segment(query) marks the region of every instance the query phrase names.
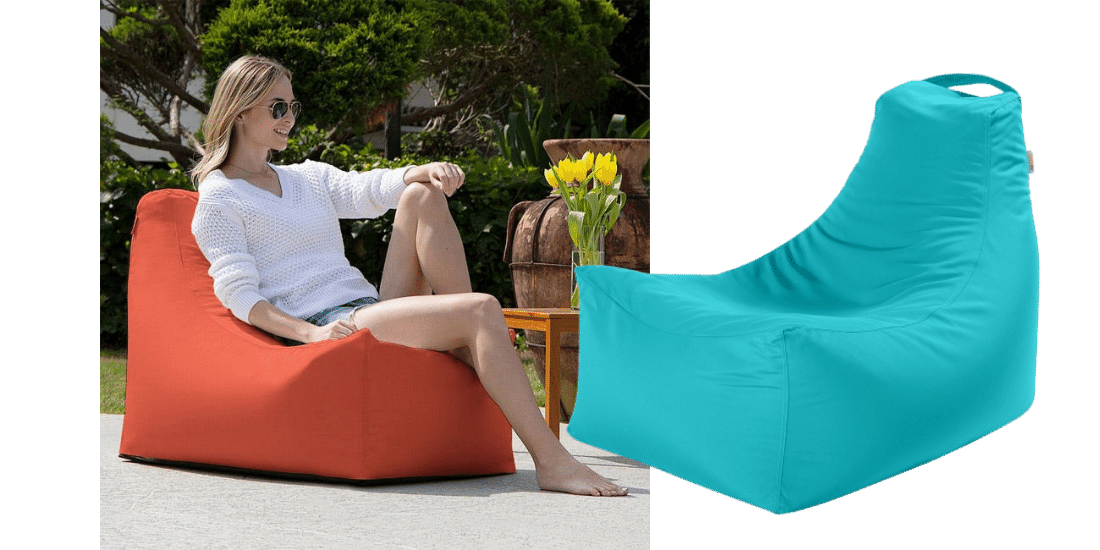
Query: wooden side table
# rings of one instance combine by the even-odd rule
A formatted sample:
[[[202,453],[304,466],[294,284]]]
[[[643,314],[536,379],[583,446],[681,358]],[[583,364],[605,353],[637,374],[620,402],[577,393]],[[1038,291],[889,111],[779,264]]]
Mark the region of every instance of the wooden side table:
[[[503,310],[507,326],[511,328],[543,331],[546,335],[545,387],[546,415],[547,424],[555,435],[560,438],[559,428],[560,422],[560,335],[566,332],[579,332],[579,311],[568,308],[505,308]]]

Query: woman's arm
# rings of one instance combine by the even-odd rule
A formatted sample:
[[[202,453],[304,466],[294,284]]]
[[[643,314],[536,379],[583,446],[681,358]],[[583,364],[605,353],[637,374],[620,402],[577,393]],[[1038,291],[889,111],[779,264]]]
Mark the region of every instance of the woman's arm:
[[[254,326],[272,334],[306,343],[347,337],[358,330],[352,323],[344,321],[336,321],[324,326],[316,326],[306,321],[290,316],[265,300],[256,303],[248,313],[248,322]]]
[[[333,338],[341,338],[357,331],[353,325],[343,322],[318,327],[289,315],[272,305],[259,291],[259,273],[253,257],[248,250],[243,223],[234,210],[210,199],[200,200],[192,224],[192,231],[201,250],[211,264],[209,272],[214,281],[214,290],[221,303],[231,310],[234,316],[269,333],[303,342],[310,342]]]
[[[406,187],[414,182],[437,187],[449,197],[464,183],[465,176],[461,168],[454,164],[437,162],[424,165],[416,165],[395,169],[376,169],[363,172],[345,172],[325,163],[307,161],[305,165],[324,181],[339,218],[375,218],[396,207]]]
[[[213,280],[213,290],[219,301],[239,319],[247,322],[249,312],[256,302],[265,300],[259,291],[259,273],[254,258],[248,249],[244,223],[237,211],[214,199],[201,196],[192,221],[192,232],[201,251],[211,265],[208,271]]]
[[[406,185],[413,183],[420,183],[433,185],[441,190],[449,197],[464,183],[465,175],[461,168],[455,164],[439,162],[424,165],[414,166],[405,171],[404,178]]]

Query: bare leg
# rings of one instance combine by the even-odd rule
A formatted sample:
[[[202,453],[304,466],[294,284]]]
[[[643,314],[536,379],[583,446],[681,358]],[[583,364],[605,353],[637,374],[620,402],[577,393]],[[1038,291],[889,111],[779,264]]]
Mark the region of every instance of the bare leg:
[[[460,238],[442,192],[431,186],[412,184],[403,194],[395,216],[395,223],[380,285],[381,303],[358,311],[354,319],[357,327],[370,330],[376,338],[417,348],[451,352],[474,369],[490,396],[497,404],[531,454],[536,466],[536,478],[541,489],[581,494],[617,496],[626,494],[626,490],[606,480],[572,457],[546,425],[539,411],[520,361],[512,346],[498,301],[490,295],[472,293],[468,269]]]
[[[472,291],[468,268],[460,236],[448,208],[445,195],[435,187],[415,183],[409,185],[403,193],[397,210],[379,289],[382,300],[415,295],[465,293]]]
[[[494,297],[484,294],[466,293],[435,296],[413,296],[388,300],[356,312],[355,323],[358,327],[370,330],[377,339],[417,348],[444,351],[467,347],[472,357],[472,366],[489,395],[499,407],[534,459],[539,487],[546,490],[596,496],[622,496],[628,491],[612,483],[572,457],[546,425],[535,401],[518,356],[511,345],[499,303]]]
[[[379,289],[381,300],[410,296],[438,294],[467,293],[473,291],[460,234],[452,218],[444,193],[433,186],[413,183],[405,189],[395,213],[395,219]],[[470,366],[475,365],[469,348],[461,347],[449,351],[457,358]]]

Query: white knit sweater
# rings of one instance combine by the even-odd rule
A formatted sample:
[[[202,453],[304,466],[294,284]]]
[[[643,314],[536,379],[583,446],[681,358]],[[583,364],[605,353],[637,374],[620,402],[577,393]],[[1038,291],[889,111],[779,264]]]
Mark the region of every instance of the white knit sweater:
[[[210,271],[216,296],[238,318],[248,323],[249,310],[259,301],[265,300],[292,317],[305,318],[327,308],[361,297],[378,297],[377,289],[346,259],[338,218],[374,218],[396,207],[403,191],[405,170],[376,169],[361,173],[342,171],[323,163],[308,161],[298,165],[274,166],[282,186],[282,198],[239,179],[229,179],[219,170],[210,173],[199,186],[199,200],[192,223],[192,231],[200,248],[211,264]]]

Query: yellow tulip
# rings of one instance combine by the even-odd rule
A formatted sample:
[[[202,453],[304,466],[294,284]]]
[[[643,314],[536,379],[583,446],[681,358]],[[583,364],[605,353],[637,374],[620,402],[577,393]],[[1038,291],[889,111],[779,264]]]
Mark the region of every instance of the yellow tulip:
[[[558,165],[558,173],[564,183],[582,182],[585,176],[585,171],[583,165],[580,161],[576,161],[566,158],[561,161]]]
[[[592,152],[588,150],[583,156],[581,160],[583,164],[586,174],[593,169],[594,163],[594,156]]]
[[[544,172],[546,179],[551,186],[556,189],[560,187],[561,183],[555,175],[552,169],[546,169]]]
[[[595,160],[595,178],[606,185],[611,185],[615,178],[617,171],[617,161],[612,153],[598,155]]]
[[[563,184],[570,182],[572,178],[571,175],[571,164],[568,159],[564,159],[557,164],[557,174],[559,181]]]

